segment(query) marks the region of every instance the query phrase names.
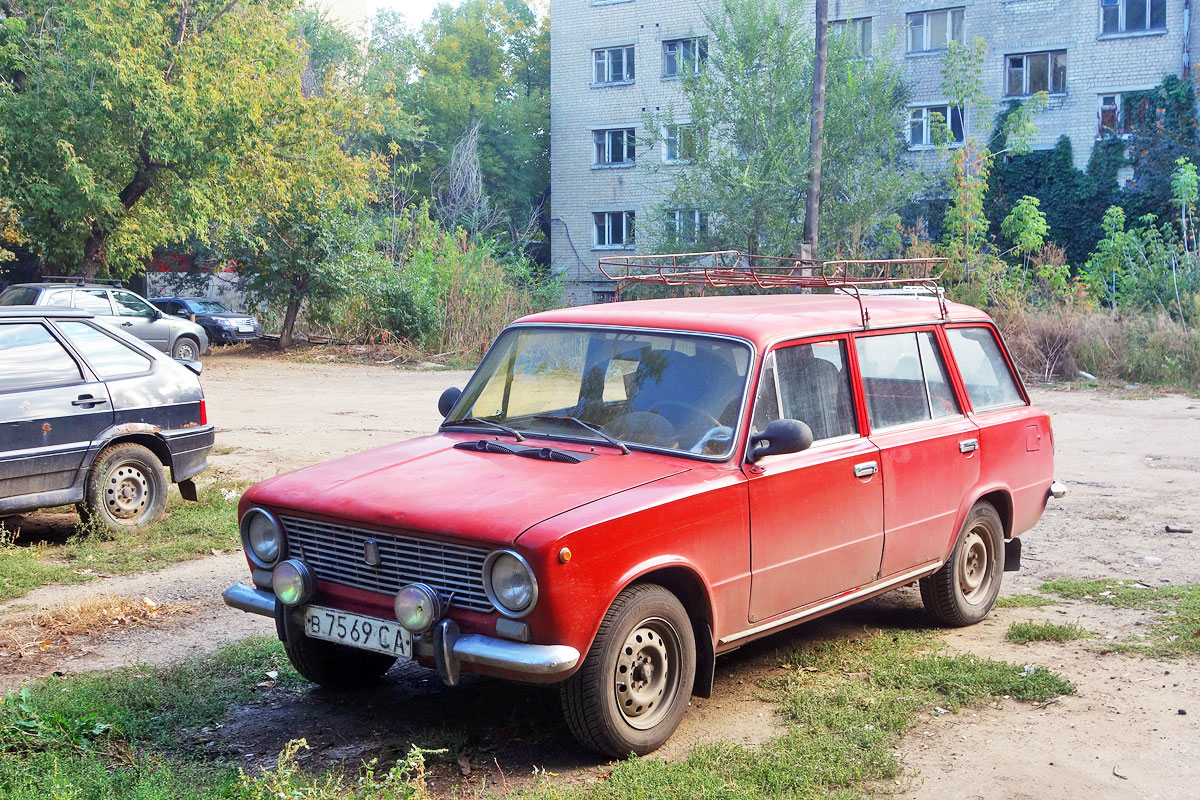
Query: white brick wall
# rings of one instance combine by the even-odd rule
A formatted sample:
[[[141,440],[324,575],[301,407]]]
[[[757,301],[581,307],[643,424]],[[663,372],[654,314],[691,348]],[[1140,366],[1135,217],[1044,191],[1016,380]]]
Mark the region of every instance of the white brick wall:
[[[593,249],[591,211],[630,209],[641,212],[657,203],[666,176],[643,166],[649,158],[659,163],[661,152],[637,152],[643,165],[618,169],[593,169],[592,130],[609,127],[637,127],[639,138],[646,136],[645,115],[683,105],[678,82],[662,79],[662,41],[706,35],[705,10],[717,7],[715,0],[628,0],[592,3],[587,0],[551,0],[551,97],[552,267],[567,278],[573,303],[593,302],[595,291],[612,290],[596,269],[597,259],[607,252]],[[907,54],[904,32],[908,12],[964,7],[964,37],[984,39],[988,46],[984,69],[984,92],[998,100],[1003,96],[1005,55],[1052,50],[1067,51],[1067,88],[1036,121],[1040,130],[1034,147],[1051,147],[1063,133],[1071,137],[1076,166],[1085,167],[1095,138],[1100,94],[1152,88],[1167,74],[1180,74],[1184,64],[1184,0],[1167,0],[1167,31],[1105,38],[1100,33],[1100,0],[962,0],[958,2],[919,0],[898,4],[876,0],[831,0],[830,20],[871,16],[875,54],[894,36],[893,61],[901,66],[913,90],[913,105],[928,105],[943,101],[941,52]],[[631,85],[593,88],[591,52],[593,48],[633,44],[636,48],[636,81]],[[970,134],[981,140],[989,134],[998,107],[976,110],[968,120]],[[1200,57],[1200,37],[1193,22],[1190,39],[1193,52]]]

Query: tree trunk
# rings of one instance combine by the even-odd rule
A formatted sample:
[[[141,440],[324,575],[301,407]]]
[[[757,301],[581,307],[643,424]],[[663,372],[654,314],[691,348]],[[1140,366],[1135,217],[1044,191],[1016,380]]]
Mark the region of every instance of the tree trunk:
[[[107,256],[106,247],[111,231],[103,230],[98,225],[93,225],[92,230],[85,241],[83,258],[79,268],[79,275],[85,278],[94,278],[102,271],[107,271]]]
[[[801,252],[802,258],[815,258],[818,251],[818,223],[820,194],[823,126],[825,112],[828,9],[828,0],[815,0],[816,22],[812,109],[810,128],[810,150],[811,162]]]
[[[293,330],[298,314],[301,302],[300,294],[294,289],[289,296],[288,304],[286,310],[280,333],[279,349],[289,349],[293,343]]]

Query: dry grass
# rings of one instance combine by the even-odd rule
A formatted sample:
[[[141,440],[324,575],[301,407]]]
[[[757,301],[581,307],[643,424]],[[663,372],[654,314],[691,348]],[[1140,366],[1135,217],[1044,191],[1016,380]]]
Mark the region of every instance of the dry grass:
[[[0,626],[0,649],[22,659],[32,653],[56,650],[71,643],[74,638],[122,629],[150,625],[171,616],[190,613],[197,608],[193,604],[174,602],[158,602],[148,597],[139,598],[109,594],[44,609]]]

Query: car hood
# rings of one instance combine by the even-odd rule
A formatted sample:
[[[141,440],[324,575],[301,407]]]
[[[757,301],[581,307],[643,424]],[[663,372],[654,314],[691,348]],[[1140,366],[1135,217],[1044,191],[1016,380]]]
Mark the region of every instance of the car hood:
[[[222,319],[231,320],[254,319],[252,315],[244,313],[232,312],[227,312],[213,313],[204,312],[196,314],[197,319]]]
[[[480,436],[439,434],[383,447],[288,473],[260,483],[246,493],[245,502],[265,505],[280,510],[327,517],[371,527],[418,531],[501,544],[511,543],[531,526],[565,512],[616,493],[688,470],[678,459],[635,452],[627,456],[597,446],[595,457],[574,464],[453,448],[458,442],[479,440]],[[526,444],[545,445],[575,452],[589,452],[587,446],[530,440]]]

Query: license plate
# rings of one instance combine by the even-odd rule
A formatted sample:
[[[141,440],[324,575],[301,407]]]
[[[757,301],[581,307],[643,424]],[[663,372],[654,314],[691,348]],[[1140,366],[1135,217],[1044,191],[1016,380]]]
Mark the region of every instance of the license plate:
[[[253,326],[247,325],[239,325],[236,329],[240,332],[253,332]]]
[[[412,658],[412,634],[396,622],[317,606],[307,606],[304,613],[306,635],[310,637],[407,659]]]

